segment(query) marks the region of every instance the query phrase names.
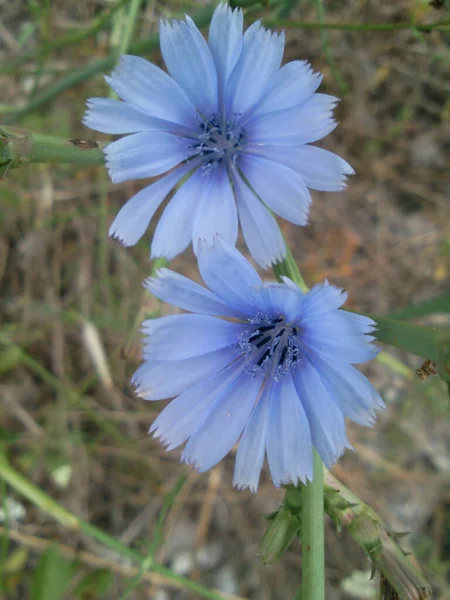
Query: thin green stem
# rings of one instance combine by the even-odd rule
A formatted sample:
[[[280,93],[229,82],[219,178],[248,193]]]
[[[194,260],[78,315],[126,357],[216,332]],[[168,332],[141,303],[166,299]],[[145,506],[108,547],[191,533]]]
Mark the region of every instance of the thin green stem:
[[[296,262],[288,245],[286,243],[286,258],[281,262],[274,265],[273,269],[275,274],[279,280],[282,276],[286,276],[296,283],[303,292],[307,292],[308,288],[297,266]]]
[[[322,462],[317,452],[313,448],[313,479],[311,483],[302,487],[302,519],[301,537],[302,547],[302,572],[301,597],[306,600],[325,600],[324,543],[324,506]]]

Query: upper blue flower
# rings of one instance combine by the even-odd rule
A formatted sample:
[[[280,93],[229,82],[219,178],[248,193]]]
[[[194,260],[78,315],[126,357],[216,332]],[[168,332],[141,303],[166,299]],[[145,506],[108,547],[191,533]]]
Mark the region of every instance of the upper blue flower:
[[[284,278],[284,283],[263,282],[255,270],[235,248],[218,239],[212,247],[200,243],[198,255],[200,273],[209,290],[169,269],[160,269],[157,277],[147,280],[147,288],[159,298],[195,314],[180,314],[144,321],[143,330],[148,336],[143,364],[134,375],[133,382],[139,395],[148,400],[159,400],[177,396],[158,416],[150,429],[170,450],[187,441],[182,458],[200,471],[208,470],[222,459],[240,438],[234,476],[234,486],[256,490],[266,454],[274,485],[310,480],[312,476],[312,446],[316,448],[326,467],[331,466],[349,445],[345,428],[345,416],[365,425],[372,424],[375,410],[385,405],[368,380],[350,364],[368,361],[378,353],[371,343],[374,322],[366,317],[339,310],[347,297],[343,291],[327,283],[317,285],[305,294],[289,279]]]
[[[106,80],[123,101],[95,98],[89,100],[84,124],[103,133],[131,134],[108,145],[105,152],[112,181],[161,176],[159,180],[140,191],[122,208],[111,226],[110,233],[127,245],[133,245],[142,237],[159,205],[178,184],[182,184],[162,214],[152,242],[151,256],[171,259],[185,249],[192,240],[195,252],[199,238],[211,241],[216,233],[235,245],[239,220],[249,250],[260,265],[264,268],[285,257],[285,244],[272,212],[295,224],[306,225],[311,200],[308,188],[326,191],[342,190],[352,168],[334,153],[309,145],[328,134],[337,125],[332,115],[337,98],[316,93],[322,78],[304,61],[293,61],[280,68],[284,47],[284,34],[271,33],[256,22],[243,33],[243,11],[220,4],[214,12],[207,43],[191,19],[161,23],[160,32],[161,51],[169,74],[143,59],[135,56],[122,56],[118,67]]]

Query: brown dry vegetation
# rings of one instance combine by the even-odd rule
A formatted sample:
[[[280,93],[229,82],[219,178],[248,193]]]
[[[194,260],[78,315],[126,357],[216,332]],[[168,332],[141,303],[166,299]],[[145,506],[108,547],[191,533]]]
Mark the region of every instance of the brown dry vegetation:
[[[296,542],[277,565],[265,567],[257,557],[266,515],[275,509],[283,495],[264,475],[258,495],[231,489],[233,455],[208,474],[198,475],[178,462],[179,452],[167,453],[146,433],[160,406],[135,398],[128,382],[139,361],[139,336],[131,333],[143,312],[171,311],[145,295],[141,284],[152,268],[148,259],[150,233],[135,247],[128,250],[106,237],[108,226],[120,206],[143,182],[111,185],[102,168],[77,169],[72,166],[31,165],[9,173],[0,190],[1,434],[13,466],[69,510],[145,554],[152,540],[163,499],[184,473],[188,479],[167,517],[155,558],[180,574],[244,598],[266,600],[292,597],[300,578],[299,546]],[[318,30],[288,28],[286,60],[305,57],[324,74],[323,91],[342,97],[337,113],[341,125],[323,144],[346,158],[357,170],[344,194],[315,194],[309,227],[282,226],[308,284],[327,279],[348,289],[351,307],[384,315],[443,291],[448,280],[450,250],[448,161],[450,152],[450,57],[448,32],[380,31],[329,31],[326,48]],[[413,374],[421,359],[388,349],[392,358],[387,366],[375,362],[365,369],[389,406],[372,430],[349,426],[354,448],[332,470],[352,490],[374,506],[393,530],[413,532],[409,539],[438,599],[450,598],[446,577],[450,558],[448,395],[436,376],[422,382]],[[101,0],[38,2],[15,1],[0,6],[0,58],[4,66],[31,48],[37,53],[11,74],[0,73],[4,116],[28,102],[36,92],[75,68],[110,53],[110,26],[79,43],[38,55],[50,42],[86,28],[110,6]],[[104,598],[121,599],[130,574],[122,558],[82,534],[70,532],[9,488],[0,485],[0,493],[21,502],[27,514],[10,524],[9,544],[3,543],[2,566],[20,548],[27,549],[19,568],[3,574],[4,598],[30,599],[30,581],[39,556],[48,543],[60,543],[67,555],[80,552],[80,562],[65,598],[75,598],[76,585],[91,567],[107,567],[115,578]],[[20,127],[68,137],[93,137],[80,123],[86,98],[107,92],[99,75],[58,96],[20,121]],[[449,15],[417,0],[386,2],[350,0],[325,3],[327,23],[430,23]],[[368,583],[352,596],[341,583],[357,571],[371,571],[368,561],[345,532],[340,534],[327,522],[327,600],[367,598]],[[158,15],[180,15],[202,3],[164,0],[143,3],[139,23],[139,38],[157,31]],[[147,576],[128,598],[158,600],[199,597]],[[296,21],[317,21],[316,1],[300,2],[289,18]],[[176,259],[172,267],[197,279],[195,262],[190,252]],[[258,11],[273,19],[277,13]],[[158,51],[149,57],[159,63]]]

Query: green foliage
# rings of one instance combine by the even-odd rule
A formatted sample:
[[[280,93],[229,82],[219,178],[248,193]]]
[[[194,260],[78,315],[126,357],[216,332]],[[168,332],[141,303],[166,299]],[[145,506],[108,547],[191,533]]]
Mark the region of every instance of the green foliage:
[[[75,589],[74,596],[79,600],[98,600],[106,596],[107,593],[113,583],[114,577],[110,571],[106,569],[95,569],[84,577],[80,582]]]
[[[63,596],[69,584],[72,572],[72,563],[66,560],[60,552],[57,546],[50,546],[40,558],[32,579],[30,592],[31,600],[60,600]]]

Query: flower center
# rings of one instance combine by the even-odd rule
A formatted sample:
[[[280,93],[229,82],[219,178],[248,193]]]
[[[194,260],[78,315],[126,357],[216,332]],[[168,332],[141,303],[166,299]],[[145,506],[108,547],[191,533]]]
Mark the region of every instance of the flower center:
[[[249,319],[249,324],[257,326],[241,333],[238,338],[237,350],[244,355],[248,365],[246,371],[252,375],[266,375],[269,371],[273,376],[274,380],[278,381],[294,368],[301,361],[299,328],[294,325],[287,324],[284,317],[273,318],[268,315],[258,313],[255,318]]]
[[[203,168],[209,169],[214,168],[219,165],[234,163],[239,152],[245,148],[246,132],[241,126],[237,124],[237,115],[232,115],[226,122],[222,123],[219,115],[211,115],[208,120],[198,117],[199,128],[198,141],[195,141],[188,149],[190,156],[202,156],[206,158]]]

